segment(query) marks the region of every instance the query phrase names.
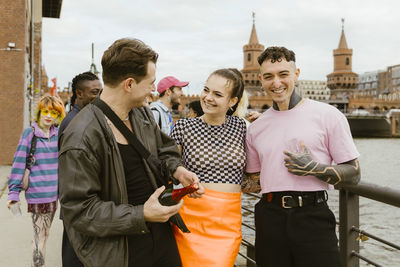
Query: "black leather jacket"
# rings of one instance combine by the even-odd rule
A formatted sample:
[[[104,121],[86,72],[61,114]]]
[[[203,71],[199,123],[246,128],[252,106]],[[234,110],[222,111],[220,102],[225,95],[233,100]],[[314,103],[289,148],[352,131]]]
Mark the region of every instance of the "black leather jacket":
[[[61,208],[64,215],[64,222],[69,239],[75,251],[82,262],[87,267],[95,267],[108,266],[123,267],[128,266],[128,244],[126,235],[147,233],[149,231],[145,223],[143,212],[143,205],[133,206],[128,204],[128,199],[123,166],[120,153],[115,139],[102,111],[96,106],[88,104],[72,121],[60,137],[59,166],[59,188]],[[181,163],[179,151],[174,141],[159,130],[148,108],[135,108],[130,119],[134,132],[146,148],[164,162],[163,166],[165,173],[173,173]],[[142,161],[154,188],[156,184],[155,178],[146,162]]]

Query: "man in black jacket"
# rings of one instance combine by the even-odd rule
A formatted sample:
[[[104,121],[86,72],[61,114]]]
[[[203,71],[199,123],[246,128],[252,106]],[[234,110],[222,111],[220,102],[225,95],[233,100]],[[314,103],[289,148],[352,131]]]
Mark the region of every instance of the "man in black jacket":
[[[69,239],[79,258],[86,267],[117,266],[181,266],[179,255],[168,219],[179,211],[181,203],[168,207],[160,205],[158,198],[165,186],[159,187],[158,179],[152,171],[147,161],[140,156],[140,151],[136,151],[116,127],[97,106],[90,104],[79,113],[60,137],[59,168],[60,201],[64,217],[64,222]],[[200,197],[204,190],[195,174],[185,169],[181,164],[179,151],[173,140],[159,130],[148,108],[144,108],[146,98],[155,90],[155,66],[158,54],[138,39],[120,39],[115,42],[105,51],[102,60],[104,88],[100,98],[122,121],[150,153],[161,161],[160,173],[172,176],[185,186],[195,182],[200,188],[192,197]]]

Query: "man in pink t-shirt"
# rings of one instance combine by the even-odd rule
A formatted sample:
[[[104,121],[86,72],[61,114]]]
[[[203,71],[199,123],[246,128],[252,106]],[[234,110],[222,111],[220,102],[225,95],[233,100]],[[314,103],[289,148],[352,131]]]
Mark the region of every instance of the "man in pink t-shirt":
[[[260,65],[260,79],[263,88],[273,100],[273,106],[252,123],[247,134],[247,170],[249,180],[259,180],[263,197],[255,206],[256,240],[256,259],[258,267],[290,267],[294,266],[305,267],[315,266],[334,267],[340,266],[339,252],[335,230],[336,220],[327,203],[327,190],[332,189],[334,185],[342,183],[356,184],[361,179],[358,161],[359,154],[353,142],[349,126],[345,116],[334,107],[320,102],[301,98],[294,90],[295,84],[299,76],[300,70],[296,68],[294,52],[283,47],[269,47],[257,58]]]

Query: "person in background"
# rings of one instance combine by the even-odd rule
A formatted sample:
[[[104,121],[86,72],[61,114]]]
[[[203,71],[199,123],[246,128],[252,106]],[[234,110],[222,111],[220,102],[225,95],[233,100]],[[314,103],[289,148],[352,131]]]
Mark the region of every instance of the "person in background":
[[[93,100],[100,92],[102,90],[102,86],[100,81],[98,77],[94,74],[90,72],[85,72],[75,76],[72,81],[72,91],[71,104],[72,108],[62,122],[59,128],[59,134],[61,134],[68,125],[73,118],[78,114],[80,110]]]
[[[360,170],[358,160],[359,154],[354,144],[346,117],[336,108],[324,103],[300,97],[293,89],[301,71],[296,67],[294,52],[284,47],[269,47],[257,58],[260,65],[260,80],[263,88],[273,100],[273,106],[266,111],[255,121],[249,127],[246,139],[247,163],[246,169],[250,179],[260,180],[262,197],[255,207],[256,245],[256,261],[258,267],[321,267],[340,267],[338,243],[335,231],[336,223],[335,217],[327,203],[327,190],[333,189],[333,185],[345,183],[356,184],[360,179]]]
[[[32,253],[31,266],[37,267],[45,265],[46,243],[49,236],[51,226],[57,206],[58,192],[58,151],[57,147],[58,137],[58,129],[56,126],[61,122],[65,115],[64,106],[62,102],[58,97],[47,95],[41,98],[37,105],[35,115],[35,120],[32,125],[24,130],[21,137],[13,160],[11,172],[8,184],[9,189],[7,205],[9,209],[13,205],[20,205],[20,200],[19,196],[22,189],[26,190],[25,193],[25,198],[28,204],[28,212],[31,213],[33,228]],[[27,158],[31,150],[32,141],[36,135],[36,149],[34,152],[34,163],[31,165],[30,170],[26,169],[26,164]],[[23,188],[23,176],[26,171],[26,188]]]
[[[182,88],[188,86],[189,82],[180,81],[176,78],[172,76],[167,76],[160,80],[157,87],[157,90],[159,94],[159,100],[150,104],[151,109],[153,113],[154,118],[156,122],[159,126],[162,132],[168,135],[170,135],[173,125],[173,121],[171,113],[172,107],[174,105],[180,105],[182,94],[183,96]]]
[[[72,93],[71,102],[72,108],[62,122],[59,128],[59,135],[61,135],[64,130],[78,113],[97,96],[102,89],[101,83],[96,75],[90,72],[85,72],[75,76],[72,81]],[[62,247],[62,267],[83,267],[83,265],[80,261],[70,243],[64,226],[63,230]],[[60,212],[60,219],[62,219],[62,212]]]
[[[191,195],[199,198],[204,192],[196,175],[182,166],[179,151],[173,139],[162,133],[155,122],[151,110],[145,107],[146,100],[155,90],[155,76],[158,54],[139,39],[124,38],[115,41],[104,53],[101,61],[103,72],[104,88],[100,96],[87,105],[74,119],[60,136],[59,168],[60,194],[60,202],[64,217],[64,225],[70,242],[81,262],[87,267],[117,266],[138,267],[156,266],[165,267],[181,267],[179,255],[169,218],[177,213],[182,203],[171,206],[162,206],[158,198],[165,188],[164,184],[173,177],[185,186],[192,184],[199,185],[199,190]],[[128,133],[146,148],[152,157],[144,158],[117,128],[115,121],[125,126]],[[157,176],[150,164],[151,159],[160,163],[159,172],[164,175]],[[114,124],[103,112],[106,108],[115,115]]]
[[[244,120],[236,116],[231,116],[242,103],[241,99],[244,89],[244,85],[241,73],[235,69],[220,69],[213,72],[208,78],[200,97],[200,103],[204,113],[201,117],[179,119],[174,127],[171,135],[181,149],[183,162],[187,168],[197,174],[206,191],[203,197],[194,201],[189,198],[185,198],[180,213],[192,233],[184,234],[176,230],[175,235],[181,258],[183,267],[230,267],[234,265],[241,241],[241,183],[246,160],[245,147],[246,124]]]
[[[203,115],[204,113],[201,107],[201,105],[200,100],[197,100],[190,102],[188,106],[189,110],[188,117],[191,118],[199,117]]]

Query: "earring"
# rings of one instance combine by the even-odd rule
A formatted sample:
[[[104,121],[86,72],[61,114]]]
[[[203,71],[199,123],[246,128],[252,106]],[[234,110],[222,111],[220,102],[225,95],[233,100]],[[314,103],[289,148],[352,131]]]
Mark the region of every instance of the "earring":
[[[234,111],[233,108],[233,107],[231,107],[229,108],[232,113]]]

